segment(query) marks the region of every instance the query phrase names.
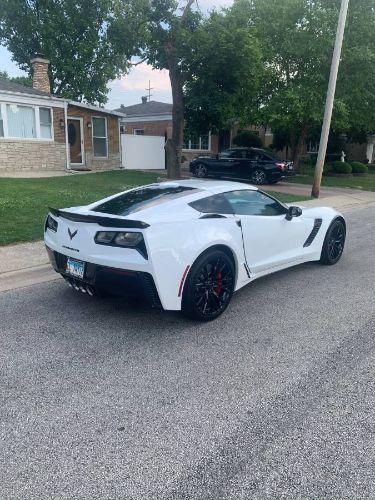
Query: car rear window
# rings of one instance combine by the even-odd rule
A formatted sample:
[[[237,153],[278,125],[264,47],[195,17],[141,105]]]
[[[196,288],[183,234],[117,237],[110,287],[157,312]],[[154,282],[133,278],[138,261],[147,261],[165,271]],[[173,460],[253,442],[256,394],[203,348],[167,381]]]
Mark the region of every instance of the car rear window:
[[[199,189],[185,186],[170,186],[152,185],[133,190],[120,195],[97,206],[92,209],[93,211],[98,212],[116,215],[125,216],[166,202],[175,199],[188,195]]]

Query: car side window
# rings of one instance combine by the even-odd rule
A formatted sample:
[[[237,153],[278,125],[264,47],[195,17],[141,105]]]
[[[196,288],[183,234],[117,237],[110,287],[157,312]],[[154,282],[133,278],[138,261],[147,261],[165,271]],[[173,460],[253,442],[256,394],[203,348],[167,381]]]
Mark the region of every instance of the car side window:
[[[231,214],[233,214],[233,210],[230,204],[226,198],[223,194],[221,194],[210,196],[209,197],[197,200],[188,204],[196,210],[203,213]]]
[[[287,212],[287,208],[277,201],[264,193],[260,191],[250,190],[239,190],[226,193],[224,195],[231,206],[234,214],[241,215],[264,216],[276,216],[285,214]]]

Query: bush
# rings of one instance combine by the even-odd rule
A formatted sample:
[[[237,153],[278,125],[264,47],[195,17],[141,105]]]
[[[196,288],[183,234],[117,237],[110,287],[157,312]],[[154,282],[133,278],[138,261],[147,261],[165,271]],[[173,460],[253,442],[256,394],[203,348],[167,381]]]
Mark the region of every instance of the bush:
[[[263,144],[262,141],[259,136],[252,132],[247,130],[245,130],[240,132],[234,137],[233,141],[234,145],[242,147],[251,147],[262,148]]]
[[[375,172],[375,164],[370,164],[370,162],[367,166],[370,172]]]
[[[368,173],[368,166],[362,163],[358,162],[351,162],[352,169],[352,173],[355,174],[364,174]]]
[[[325,164],[324,167],[323,171],[323,175],[331,175],[333,173],[333,169],[331,164]]]
[[[347,175],[352,173],[352,166],[348,163],[339,161],[335,161],[330,163],[332,169],[332,173],[335,174],[345,174]]]

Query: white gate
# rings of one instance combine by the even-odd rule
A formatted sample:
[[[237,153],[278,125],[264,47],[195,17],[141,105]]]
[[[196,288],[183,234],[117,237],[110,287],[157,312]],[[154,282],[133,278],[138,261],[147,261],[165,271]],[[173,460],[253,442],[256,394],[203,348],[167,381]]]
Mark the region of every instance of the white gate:
[[[121,134],[122,160],[122,166],[126,169],[148,169],[152,170],[165,168],[165,154],[164,145],[165,141],[164,137],[158,136],[147,136],[141,135]]]

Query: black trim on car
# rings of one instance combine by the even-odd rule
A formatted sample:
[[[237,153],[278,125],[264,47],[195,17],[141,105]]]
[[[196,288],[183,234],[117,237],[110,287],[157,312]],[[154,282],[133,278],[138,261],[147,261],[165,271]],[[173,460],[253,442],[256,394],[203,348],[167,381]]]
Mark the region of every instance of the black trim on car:
[[[125,229],[130,228],[146,229],[150,225],[146,223],[141,221],[116,218],[74,213],[52,208],[50,206],[49,210],[54,216],[64,218],[71,221],[78,222],[92,223],[96,223],[101,226],[106,227],[113,227]]]
[[[203,215],[198,219],[217,219],[226,218],[226,216],[224,215],[213,213],[211,214],[207,214]]]
[[[310,246],[314,240],[318,233],[322,224],[322,219],[318,218],[316,219],[315,219],[313,228],[310,234],[306,240],[303,246],[305,248]]]
[[[55,271],[62,275],[66,281],[76,289],[86,289],[90,287],[91,291],[97,288],[112,294],[131,298],[142,299],[152,307],[160,308],[162,307],[160,299],[153,277],[150,273],[146,272],[115,268],[95,264],[85,261],[85,271],[84,278],[82,279],[71,276],[66,272],[66,267],[68,256],[53,250],[46,245],[46,249],[51,263]]]

